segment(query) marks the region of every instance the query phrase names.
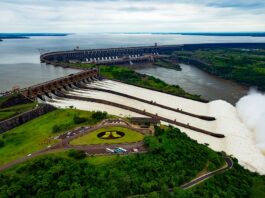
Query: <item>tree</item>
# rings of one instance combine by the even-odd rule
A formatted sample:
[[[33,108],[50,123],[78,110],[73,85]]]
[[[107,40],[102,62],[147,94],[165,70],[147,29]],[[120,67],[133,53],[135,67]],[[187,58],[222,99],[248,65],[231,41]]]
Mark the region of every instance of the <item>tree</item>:
[[[80,117],[77,115],[75,115],[73,119],[73,120],[75,124],[79,124],[83,123],[87,121],[87,118],[81,117]]]

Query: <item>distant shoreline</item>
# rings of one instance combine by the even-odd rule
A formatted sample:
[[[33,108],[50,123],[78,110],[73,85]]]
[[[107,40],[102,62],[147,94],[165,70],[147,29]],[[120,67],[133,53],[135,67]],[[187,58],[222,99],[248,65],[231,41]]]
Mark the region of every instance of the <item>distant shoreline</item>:
[[[199,36],[243,36],[258,37],[265,37],[265,32],[262,32],[258,33],[167,33],[170,34],[177,34],[184,35]]]
[[[19,36],[15,36],[1,37],[0,35],[0,40],[2,41],[6,39],[29,39],[30,37]]]
[[[67,36],[71,34],[65,33],[0,33],[0,41],[2,41],[6,39],[30,39],[31,37],[40,36]]]
[[[162,35],[182,35],[199,36],[236,36],[242,36],[259,37],[265,37],[265,32],[214,32],[216,33],[212,32],[122,32],[118,33],[112,33],[115,34],[145,34]]]

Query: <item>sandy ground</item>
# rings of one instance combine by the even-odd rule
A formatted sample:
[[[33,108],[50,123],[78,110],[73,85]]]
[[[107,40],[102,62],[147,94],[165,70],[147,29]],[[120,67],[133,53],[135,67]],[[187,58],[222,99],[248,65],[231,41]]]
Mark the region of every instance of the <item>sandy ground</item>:
[[[197,114],[216,117],[218,120],[209,122],[158,107],[135,100],[126,98],[112,94],[96,91],[80,89],[76,89],[69,92],[69,94],[102,99],[126,105],[152,113],[156,113],[161,116],[176,120],[185,123],[210,131],[223,134],[227,137],[220,139],[183,128],[178,127],[190,137],[202,144],[207,143],[209,147],[216,151],[225,151],[226,153],[235,157],[239,160],[239,163],[250,170],[265,174],[265,157],[255,143],[253,134],[239,118],[235,107],[225,101],[219,100],[208,103],[203,103],[170,95],[134,86],[108,80],[97,81],[86,86],[103,88],[124,93],[130,95],[159,103],[170,107],[183,109],[185,111]],[[54,99],[52,103],[56,106],[64,108],[66,107],[73,106],[79,109],[94,111],[98,110],[105,111],[111,114],[119,116],[141,116],[141,115],[122,109],[106,105],[82,101],[65,99]]]

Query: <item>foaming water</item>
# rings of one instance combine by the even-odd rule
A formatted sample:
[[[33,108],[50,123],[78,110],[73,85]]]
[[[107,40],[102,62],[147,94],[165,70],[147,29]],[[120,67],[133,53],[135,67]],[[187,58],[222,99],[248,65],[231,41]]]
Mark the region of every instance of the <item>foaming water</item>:
[[[250,90],[249,94],[248,95],[241,98],[236,105],[239,116],[242,120],[247,126],[254,134],[254,138],[257,145],[260,148],[264,155],[265,155],[265,95],[256,91],[257,90]]]

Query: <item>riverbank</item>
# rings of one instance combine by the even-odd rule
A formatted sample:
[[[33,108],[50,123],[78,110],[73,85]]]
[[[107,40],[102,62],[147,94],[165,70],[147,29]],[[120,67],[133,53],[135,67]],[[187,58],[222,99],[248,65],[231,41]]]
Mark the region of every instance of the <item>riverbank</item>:
[[[265,89],[265,71],[264,67],[265,55],[265,49],[261,48],[254,49],[244,48],[237,49],[231,48],[219,48],[213,49],[201,48],[203,49],[178,51],[174,52],[172,56],[177,60],[184,63],[193,65],[211,74],[221,77],[225,79],[232,80],[247,86],[252,87],[256,87],[263,92]]]
[[[201,97],[205,99],[210,101],[222,99],[234,105],[236,104],[239,99],[247,94],[249,90],[248,87],[239,84],[210,74],[196,67],[189,64],[184,64],[180,63],[181,71],[177,71],[173,69],[164,68],[160,67],[155,67],[135,68],[135,72],[155,77],[171,85],[178,85],[184,89],[188,93],[201,95]]]

